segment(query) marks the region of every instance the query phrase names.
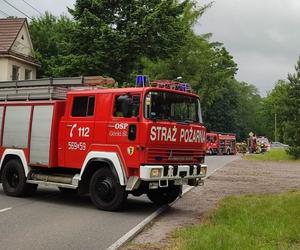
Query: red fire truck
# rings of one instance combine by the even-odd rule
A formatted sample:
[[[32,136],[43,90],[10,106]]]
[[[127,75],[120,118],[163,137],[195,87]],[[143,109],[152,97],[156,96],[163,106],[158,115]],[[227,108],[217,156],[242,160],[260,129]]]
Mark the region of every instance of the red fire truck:
[[[220,153],[219,152],[219,148],[220,146],[219,135],[216,133],[207,133],[206,136],[207,144],[206,142],[207,148],[207,154],[211,155]]]
[[[219,134],[219,138],[220,144],[219,153],[222,154],[228,154],[226,155],[236,154],[236,136],[235,134],[231,134],[227,133],[228,134],[223,133],[221,134]]]
[[[204,164],[205,150],[205,128],[202,124],[199,96],[188,92],[181,91],[176,88],[152,87],[120,88],[99,88],[86,86],[84,78],[58,79],[10,82],[0,82],[0,117],[1,125],[0,144],[0,174],[4,192],[10,196],[26,196],[34,193],[40,184],[56,186],[63,192],[76,192],[80,194],[88,193],[97,208],[111,211],[119,209],[125,202],[128,194],[138,195],[147,194],[152,203],[163,204],[173,202],[181,193],[183,184],[195,186],[203,183],[207,168]]]
[[[225,154],[229,155],[232,154],[236,154],[236,135],[234,134],[223,133],[211,132],[212,133],[207,133],[206,138],[206,142],[207,148],[206,152],[211,155],[214,154]]]

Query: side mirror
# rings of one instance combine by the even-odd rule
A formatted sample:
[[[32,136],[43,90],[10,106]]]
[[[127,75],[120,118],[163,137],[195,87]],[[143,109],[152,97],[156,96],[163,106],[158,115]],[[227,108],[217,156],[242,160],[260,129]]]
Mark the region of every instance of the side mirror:
[[[156,117],[157,117],[155,112],[151,112],[150,115],[150,119],[154,119],[155,121]]]

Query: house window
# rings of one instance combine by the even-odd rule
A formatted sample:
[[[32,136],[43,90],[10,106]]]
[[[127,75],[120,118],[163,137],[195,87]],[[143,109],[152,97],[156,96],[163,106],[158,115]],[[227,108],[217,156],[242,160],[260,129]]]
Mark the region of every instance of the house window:
[[[27,69],[25,69],[25,80],[31,80],[32,78],[32,71]]]
[[[18,66],[14,65],[12,67],[12,80],[19,80],[19,72],[20,68]]]
[[[79,97],[75,97],[73,101],[72,114],[73,117],[80,117],[93,116],[94,112],[95,101],[95,97],[93,96],[81,96]]]

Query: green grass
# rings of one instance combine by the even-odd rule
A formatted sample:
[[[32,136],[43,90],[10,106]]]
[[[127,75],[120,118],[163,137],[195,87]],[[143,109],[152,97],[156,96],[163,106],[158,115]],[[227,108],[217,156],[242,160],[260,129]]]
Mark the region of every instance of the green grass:
[[[271,161],[295,161],[295,160],[292,156],[288,155],[284,149],[271,149],[271,150],[265,153],[261,154],[249,154],[244,156],[244,159],[251,160]]]
[[[239,249],[244,250],[253,249],[257,250],[264,249],[300,249],[300,191],[295,191],[277,195],[253,195],[234,197],[227,197],[221,202],[218,208],[209,216],[205,218],[203,224],[182,229],[177,231],[174,236],[174,248],[192,250],[199,250],[203,249],[208,250],[224,250]]]

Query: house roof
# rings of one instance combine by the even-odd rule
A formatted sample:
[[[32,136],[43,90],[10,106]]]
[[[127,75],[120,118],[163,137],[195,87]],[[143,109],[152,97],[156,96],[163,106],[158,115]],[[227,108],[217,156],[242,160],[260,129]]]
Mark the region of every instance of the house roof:
[[[26,20],[25,18],[16,18],[12,19],[0,19],[0,53],[8,53],[13,44],[16,39]]]
[[[16,40],[23,26],[28,24],[27,23],[26,18],[8,18],[4,19],[0,19],[0,57],[10,57],[20,61],[26,62],[34,65],[40,67],[40,63],[33,57],[24,55],[12,50],[12,47]]]

